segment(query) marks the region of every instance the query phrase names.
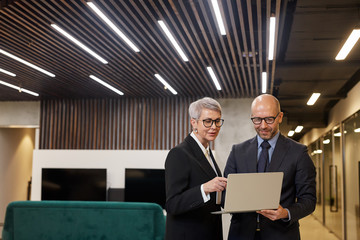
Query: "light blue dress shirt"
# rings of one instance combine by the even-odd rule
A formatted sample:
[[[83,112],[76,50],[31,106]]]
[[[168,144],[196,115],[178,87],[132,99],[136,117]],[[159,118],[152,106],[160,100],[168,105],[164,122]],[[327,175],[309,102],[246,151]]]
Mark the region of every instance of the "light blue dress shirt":
[[[272,139],[268,140],[268,142],[270,145],[271,146],[268,151],[269,155],[269,164],[271,161],[272,155],[274,150],[276,146],[276,144],[280,134],[280,130]],[[258,150],[258,160],[262,149],[261,146],[262,142],[265,140],[258,135],[257,134]],[[285,210],[287,210],[288,214],[288,219],[281,219],[286,222],[291,220],[291,216],[289,211],[286,207]]]
[[[268,140],[268,142],[270,145],[271,146],[268,151],[269,155],[269,164],[271,161],[272,155],[276,145],[278,139],[280,134],[280,130],[272,139]],[[261,146],[261,145],[264,140],[258,135],[257,134],[258,150],[258,160],[262,149]]]

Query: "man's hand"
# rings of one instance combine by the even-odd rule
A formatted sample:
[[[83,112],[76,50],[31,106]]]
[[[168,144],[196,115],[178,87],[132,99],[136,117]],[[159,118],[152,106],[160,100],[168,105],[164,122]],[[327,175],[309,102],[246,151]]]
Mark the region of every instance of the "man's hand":
[[[273,221],[280,219],[284,219],[288,218],[288,211],[285,209],[280,205],[279,205],[278,209],[274,210],[264,210],[258,211],[256,212],[268,218]]]
[[[205,194],[208,194],[212,192],[220,192],[226,189],[227,183],[227,179],[223,177],[216,177],[211,180],[203,184],[203,187]]]

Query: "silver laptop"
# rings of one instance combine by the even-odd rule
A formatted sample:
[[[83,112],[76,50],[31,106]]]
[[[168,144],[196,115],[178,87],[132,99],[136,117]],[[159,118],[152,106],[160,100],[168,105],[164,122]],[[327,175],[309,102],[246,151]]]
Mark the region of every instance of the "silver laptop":
[[[254,211],[268,209],[277,209],[279,205],[282,186],[283,172],[267,172],[263,173],[245,173],[229,174],[227,180],[227,187],[225,197],[224,210],[222,211],[213,212],[214,214],[231,213],[251,212]]]

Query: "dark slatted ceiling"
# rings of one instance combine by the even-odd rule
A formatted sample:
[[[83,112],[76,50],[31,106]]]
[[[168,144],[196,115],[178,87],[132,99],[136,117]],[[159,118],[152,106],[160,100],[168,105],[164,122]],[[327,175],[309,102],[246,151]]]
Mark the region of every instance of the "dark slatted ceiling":
[[[208,96],[216,98],[233,98],[254,97],[261,93],[261,73],[265,70],[268,74],[268,83],[267,92],[273,94],[279,98],[288,123],[294,128],[298,125],[304,125],[303,133],[314,127],[326,127],[329,111],[338,100],[346,97],[348,91],[359,82],[360,57],[359,42],[344,61],[335,61],[334,58],[353,28],[359,26],[360,22],[359,12],[360,0],[218,0],[227,33],[224,37],[220,34],[210,0],[92,0],[134,43],[141,51],[136,53],[102,21],[84,0],[0,0],[0,48],[48,71],[55,74],[54,78],[47,76],[0,53],[0,67],[18,75],[14,78],[0,72],[0,80],[39,93],[40,97],[35,97],[4,86],[0,84],[0,101],[55,99],[97,99],[122,97],[89,78],[89,75],[93,75],[124,92],[124,97],[135,98],[165,98],[173,95],[153,75],[160,74],[178,93],[179,97],[196,97]],[[49,25],[56,24],[109,62],[106,66],[70,41]],[[276,49],[273,61],[267,61],[269,37],[269,19],[272,15],[276,16],[277,27],[276,36]],[[184,62],[174,49],[158,24],[157,20],[163,20],[174,36],[188,58],[189,62]],[[208,65],[212,67],[219,81],[222,91],[217,91],[206,69]],[[310,107],[305,105],[311,94],[316,91],[322,94],[316,105]]]
[[[21,0],[1,9],[0,21],[1,33],[0,48],[55,74],[54,79],[0,54],[1,67],[18,74],[15,78],[2,75],[0,79],[39,93],[41,99],[51,98],[116,97],[116,94],[104,88],[89,78],[90,74],[94,75],[122,91],[126,96],[145,97],[162,97],[171,95],[154,76],[155,72],[159,74],[182,96],[245,97],[252,97],[259,94],[261,85],[260,80],[261,72],[267,70],[273,80],[275,68],[265,60],[267,39],[267,20],[273,8],[279,16],[281,1],[219,1],[227,32],[226,36],[220,35],[213,10],[210,1],[93,1],[134,43],[141,50],[137,54],[101,20],[84,1],[41,1]],[[105,65],[100,62],[70,41],[49,25],[55,23],[110,63]],[[157,20],[163,20],[173,34],[189,59],[188,63],[184,62],[169,42],[158,24]],[[0,87],[1,93],[0,100],[38,99],[30,96],[20,97],[16,92]],[[206,69],[208,65],[212,67],[222,88],[221,92],[216,89]]]

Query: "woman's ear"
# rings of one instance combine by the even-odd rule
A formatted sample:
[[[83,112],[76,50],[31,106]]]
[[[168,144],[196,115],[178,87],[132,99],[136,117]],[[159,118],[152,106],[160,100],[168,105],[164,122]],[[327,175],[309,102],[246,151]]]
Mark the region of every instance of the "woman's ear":
[[[192,129],[197,129],[197,123],[196,119],[191,118],[190,122],[192,126]]]

